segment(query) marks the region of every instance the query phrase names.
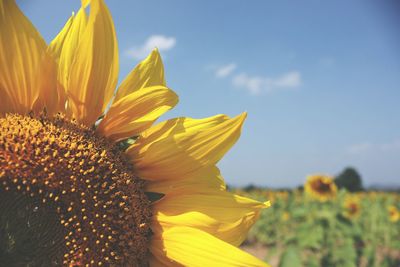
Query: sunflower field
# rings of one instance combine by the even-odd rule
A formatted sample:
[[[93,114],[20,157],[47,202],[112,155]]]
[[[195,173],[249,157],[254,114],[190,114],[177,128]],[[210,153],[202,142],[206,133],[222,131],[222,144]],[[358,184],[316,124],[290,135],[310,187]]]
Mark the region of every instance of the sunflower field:
[[[350,193],[343,190],[338,190],[336,196],[330,199],[321,199],[302,190],[276,191],[254,188],[250,190],[233,189],[236,193],[264,201],[267,199],[271,201],[271,207],[262,212],[260,218],[251,230],[246,241],[242,246],[247,251],[266,261],[272,266],[282,267],[311,266],[336,266],[351,267],[356,266],[365,267],[369,266],[378,267],[400,267],[400,219],[399,206],[400,194],[384,192],[370,192]]]

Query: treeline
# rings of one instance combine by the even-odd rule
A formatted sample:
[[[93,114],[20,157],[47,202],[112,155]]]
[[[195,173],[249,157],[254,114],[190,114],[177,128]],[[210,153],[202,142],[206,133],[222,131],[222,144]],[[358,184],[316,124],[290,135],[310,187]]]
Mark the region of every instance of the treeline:
[[[351,167],[347,167],[340,173],[334,178],[335,183],[339,189],[343,188],[350,192],[373,191],[385,191],[396,192],[400,193],[400,187],[398,186],[392,187],[388,187],[376,186],[365,188],[363,185],[362,178],[355,168]],[[281,188],[274,188],[259,186],[252,184],[239,188],[247,192],[250,192],[257,189],[267,189],[279,191],[290,191],[294,188],[285,187]],[[303,190],[303,185],[297,187],[297,189]],[[229,188],[237,188],[239,187],[227,186]]]

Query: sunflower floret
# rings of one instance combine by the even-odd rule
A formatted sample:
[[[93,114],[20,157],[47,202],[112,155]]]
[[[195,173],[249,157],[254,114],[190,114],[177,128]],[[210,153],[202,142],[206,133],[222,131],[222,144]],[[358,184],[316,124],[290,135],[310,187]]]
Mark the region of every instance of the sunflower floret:
[[[57,219],[58,225],[46,230],[50,236],[54,232],[58,234],[62,225],[62,246],[58,238],[56,244],[60,251],[65,251],[63,261],[72,263],[102,261],[111,263],[138,264],[147,256],[146,246],[150,237],[149,221],[151,216],[150,203],[143,191],[144,182],[133,175],[132,166],[116,146],[98,135],[91,129],[59,115],[51,119],[44,117],[24,116],[13,114],[0,119],[0,176],[2,196],[10,196],[22,203],[20,208],[26,207],[29,217],[35,211],[26,203],[26,197],[19,199],[18,194],[32,198],[36,208],[48,210],[53,219]],[[43,252],[32,256],[32,261],[41,256]],[[44,216],[38,227],[48,220]],[[8,211],[3,209],[2,219]],[[25,244],[15,244],[16,249]],[[21,221],[21,228],[26,225]],[[7,231],[3,225],[2,231]],[[97,255],[103,255],[101,260]]]

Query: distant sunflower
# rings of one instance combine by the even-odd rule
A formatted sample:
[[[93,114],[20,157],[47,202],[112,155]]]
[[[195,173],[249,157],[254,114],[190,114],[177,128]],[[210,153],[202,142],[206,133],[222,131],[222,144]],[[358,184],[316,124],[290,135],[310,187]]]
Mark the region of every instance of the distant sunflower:
[[[305,192],[313,198],[318,200],[321,201],[327,201],[327,200],[335,198],[337,193],[337,188],[332,178],[333,177],[322,175],[312,175],[307,177],[307,180],[304,187]]]
[[[79,12],[71,17],[58,35],[48,46],[30,22],[22,13],[13,0],[0,0],[0,262],[4,266],[263,266],[267,264],[238,249],[250,227],[257,219],[261,209],[268,207],[269,203],[263,203],[228,193],[216,164],[236,141],[239,137],[246,113],[230,119],[222,114],[204,119],[176,118],[151,126],[159,117],[178,103],[178,97],[165,83],[163,65],[159,54],[156,49],[128,75],[116,91],[118,76],[118,49],[114,27],[109,11],[102,0],[83,1]],[[90,15],[84,9],[90,4]]]
[[[395,222],[399,221],[400,217],[400,212],[397,208],[396,206],[392,205],[388,207],[389,220],[392,222]]]
[[[291,217],[289,212],[285,211],[284,211],[281,216],[281,220],[284,222],[288,221],[289,219],[290,221],[290,217]]]
[[[354,219],[356,218],[360,215],[361,211],[361,207],[359,198],[356,196],[347,196],[345,199],[343,206],[344,208],[343,215],[348,218],[350,219]]]

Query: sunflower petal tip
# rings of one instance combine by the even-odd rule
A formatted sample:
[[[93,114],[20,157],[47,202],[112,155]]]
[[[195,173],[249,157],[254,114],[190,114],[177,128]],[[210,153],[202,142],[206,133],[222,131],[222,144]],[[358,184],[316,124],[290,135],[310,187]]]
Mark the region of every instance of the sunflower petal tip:
[[[85,8],[90,4],[90,0],[81,0],[81,5],[84,9]]]
[[[247,112],[244,112],[238,115],[234,118],[231,120],[235,121],[235,125],[236,123],[239,127],[240,129],[243,125],[245,120],[246,120],[247,116]]]
[[[269,208],[271,206],[271,202],[270,201],[266,201],[264,202],[263,203],[263,208]]]
[[[178,102],[179,104],[179,95],[173,90],[169,88],[169,92],[171,93],[172,97],[173,100],[174,98],[174,104],[175,106]]]
[[[161,55],[159,51],[158,47],[154,47],[152,51],[150,53],[148,57],[149,58],[161,58]]]

